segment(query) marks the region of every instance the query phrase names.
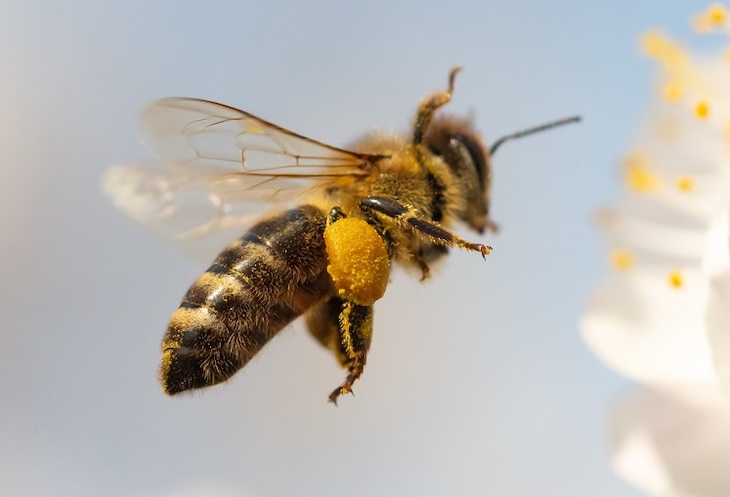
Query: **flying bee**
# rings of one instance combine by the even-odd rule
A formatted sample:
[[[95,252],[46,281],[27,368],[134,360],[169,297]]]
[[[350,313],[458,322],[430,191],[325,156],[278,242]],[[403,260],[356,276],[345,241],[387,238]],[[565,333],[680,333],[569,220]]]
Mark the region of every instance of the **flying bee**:
[[[419,103],[411,136],[372,135],[361,139],[348,150],[330,146],[287,130],[241,110],[208,101],[188,98],[169,98],[152,102],[142,113],[144,139],[165,160],[159,167],[119,166],[107,174],[105,186],[115,203],[136,219],[157,229],[194,239],[250,223],[250,216],[236,215],[237,205],[260,202],[296,205],[265,217],[223,250],[199,279],[192,285],[171,318],[162,342],[162,358],[159,373],[163,391],[171,395],[224,382],[245,365],[277,332],[303,313],[308,328],[317,341],[332,351],[348,373],[342,383],[328,396],[332,402],[352,391],[353,384],[363,373],[372,336],[373,306],[384,295],[393,263],[413,269],[426,280],[430,267],[455,247],[487,256],[490,246],[465,240],[450,230],[457,221],[479,234],[496,228],[489,215],[492,152],[504,141],[578,119],[573,117],[504,137],[487,150],[469,120],[434,114],[451,100],[458,67],[450,71],[447,90],[435,92]],[[169,226],[187,222],[184,233]]]

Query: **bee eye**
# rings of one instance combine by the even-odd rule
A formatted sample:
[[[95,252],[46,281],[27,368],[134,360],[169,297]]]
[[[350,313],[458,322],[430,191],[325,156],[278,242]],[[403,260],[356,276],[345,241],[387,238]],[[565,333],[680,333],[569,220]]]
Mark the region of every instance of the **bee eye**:
[[[460,133],[453,133],[449,135],[449,146],[454,150],[461,153],[466,152],[476,171],[482,191],[486,188],[487,174],[487,164],[486,155],[482,146],[474,137]]]

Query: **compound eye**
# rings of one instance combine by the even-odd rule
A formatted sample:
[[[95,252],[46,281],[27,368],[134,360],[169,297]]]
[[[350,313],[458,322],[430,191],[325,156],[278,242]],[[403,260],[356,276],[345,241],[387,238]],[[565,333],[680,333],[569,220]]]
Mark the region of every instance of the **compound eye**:
[[[488,168],[486,154],[480,142],[472,136],[460,133],[453,133],[449,135],[449,142],[451,147],[456,150],[461,149],[467,153],[476,171],[482,191],[484,191],[486,187],[488,179]]]

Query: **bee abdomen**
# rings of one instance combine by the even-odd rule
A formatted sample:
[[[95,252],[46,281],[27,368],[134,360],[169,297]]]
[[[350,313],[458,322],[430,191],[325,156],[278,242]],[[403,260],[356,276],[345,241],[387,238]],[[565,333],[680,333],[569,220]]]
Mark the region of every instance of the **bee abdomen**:
[[[326,215],[314,206],[303,206],[259,223],[240,239],[232,243],[221,253],[208,270],[193,284],[184,297],[181,305],[172,316],[162,344],[163,355],[160,373],[163,389],[169,394],[216,384],[226,380],[242,367],[281,329],[328,293],[332,286],[326,270],[327,260],[323,238]]]

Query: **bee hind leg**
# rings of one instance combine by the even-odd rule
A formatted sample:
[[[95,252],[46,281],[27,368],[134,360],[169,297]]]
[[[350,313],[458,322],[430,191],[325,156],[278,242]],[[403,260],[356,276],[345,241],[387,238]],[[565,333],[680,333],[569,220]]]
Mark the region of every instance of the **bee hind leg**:
[[[469,242],[445,229],[436,223],[421,216],[413,209],[406,207],[395,200],[387,197],[371,196],[360,199],[359,206],[365,212],[375,212],[386,216],[413,230],[420,232],[436,244],[449,247],[455,247],[478,252],[484,257],[492,251],[491,247],[481,244]]]
[[[334,352],[341,365],[348,369],[348,374],[344,382],[330,394],[329,400],[336,404],[338,397],[343,394],[352,393],[352,385],[362,375],[366,361],[367,352],[371,343],[373,307],[359,305],[336,296],[321,302],[308,313],[306,320],[309,331],[322,345]]]
[[[352,393],[352,385],[363,373],[372,336],[373,314],[373,306],[364,306],[345,300],[338,318],[339,322],[338,330],[340,337],[340,345],[346,359],[342,364],[348,368],[348,374],[344,382],[330,394],[329,400],[336,404],[339,395]]]

